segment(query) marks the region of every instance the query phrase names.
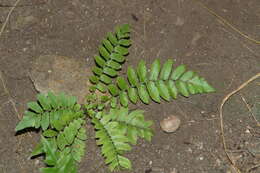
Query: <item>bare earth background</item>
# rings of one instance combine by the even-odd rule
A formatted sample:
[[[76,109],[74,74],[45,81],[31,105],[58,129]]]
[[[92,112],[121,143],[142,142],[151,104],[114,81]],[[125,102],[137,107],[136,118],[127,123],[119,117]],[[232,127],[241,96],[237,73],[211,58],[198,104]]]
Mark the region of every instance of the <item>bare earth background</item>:
[[[40,135],[33,133],[15,136],[14,129],[22,114],[26,109],[26,102],[34,100],[37,93],[32,82],[29,77],[33,62],[37,57],[48,54],[70,57],[76,60],[84,61],[89,68],[94,64],[92,57],[96,54],[98,46],[108,31],[112,31],[115,26],[124,23],[130,23],[132,27],[132,37],[133,43],[125,66],[134,65],[142,58],[149,64],[156,58],[165,59],[174,58],[177,65],[184,63],[191,69],[198,72],[217,89],[217,93],[192,96],[188,99],[180,97],[178,100],[168,103],[145,105],[139,103],[138,107],[146,110],[146,118],[154,121],[155,135],[151,143],[140,141],[127,156],[133,161],[133,172],[138,173],[186,173],[227,173],[230,169],[222,148],[219,126],[218,107],[223,97],[242,83],[260,71],[260,52],[259,45],[250,42],[226,26],[194,1],[184,0],[141,0],[108,0],[22,0],[14,11],[3,34],[0,38],[0,137],[0,173],[19,173],[38,172],[38,168],[42,166],[42,158],[30,159],[29,154],[38,141]],[[260,95],[259,79],[229,99],[224,108],[224,120],[225,134],[230,152],[240,169],[245,172],[250,167],[260,162],[260,131],[241,97],[243,97],[256,114],[259,109]],[[219,1],[203,0],[206,5],[242,31],[259,40],[260,36],[260,0],[223,0]],[[87,152],[83,161],[80,165],[80,173],[104,173],[108,171],[93,137],[94,133],[93,129],[89,126],[89,136],[93,136],[87,141]],[[174,134],[165,134],[160,130],[159,121],[171,114],[179,116],[182,122],[180,129]],[[0,25],[1,27],[11,7],[1,7],[1,6],[14,4],[14,0],[0,0]],[[260,172],[260,168],[255,168],[252,173]],[[19,114],[15,110],[12,104],[13,102]],[[255,116],[260,120],[260,114]]]

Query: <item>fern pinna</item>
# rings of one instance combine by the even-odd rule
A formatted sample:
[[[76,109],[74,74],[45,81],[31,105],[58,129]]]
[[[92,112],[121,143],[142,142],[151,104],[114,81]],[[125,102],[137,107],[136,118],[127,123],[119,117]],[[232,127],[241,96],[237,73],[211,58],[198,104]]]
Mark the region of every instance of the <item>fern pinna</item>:
[[[106,157],[105,163],[109,165],[110,170],[120,170],[120,168],[131,169],[131,162],[127,158],[122,155],[127,151],[131,150],[131,146],[129,144],[137,144],[137,138],[140,137],[150,141],[153,133],[150,127],[153,123],[150,121],[145,121],[144,118],[143,111],[139,110],[136,110],[129,113],[128,109],[122,107],[118,109],[110,109],[109,113],[105,113],[104,111],[96,113],[91,115],[92,121],[96,130],[97,145],[101,145],[102,154]]]
[[[129,52],[129,47],[131,46],[130,33],[130,26],[126,24],[115,28],[115,33],[109,32],[99,48],[99,53],[94,58],[96,65],[92,68],[93,74],[89,79],[93,85],[89,88],[91,92],[86,98],[86,102],[83,108],[76,102],[76,98],[64,95],[65,94],[54,95],[51,91],[46,95],[40,93],[37,97],[38,101],[28,103],[28,110],[21,121],[17,125],[15,130],[18,131],[28,128],[42,129],[42,136],[40,142],[32,152],[32,156],[45,155],[44,163],[48,166],[39,170],[44,173],[77,173],[77,163],[80,162],[85,152],[86,130],[85,126],[86,122],[86,118],[90,118],[95,130],[95,136],[97,145],[101,147],[101,153],[105,158],[105,162],[111,171],[125,169],[132,169],[132,165],[130,160],[123,155],[132,149],[131,145],[136,145],[139,137],[150,142],[153,135],[152,127],[153,122],[144,120],[144,111],[140,110],[128,111],[129,102],[135,104],[140,101],[147,105],[152,101],[159,103],[163,100],[168,101],[176,99],[179,94],[185,97],[195,94],[214,92],[216,90],[206,82],[206,80],[193,71],[187,70],[185,65],[180,65],[174,68],[174,60],[168,59],[163,65],[158,58],[152,63],[150,68],[147,67],[145,61],[141,60],[138,64],[136,68],[128,67],[126,77],[119,74]]]
[[[15,129],[17,131],[32,127],[37,129],[41,128],[42,132],[42,137],[40,143],[36,147],[30,156],[36,156],[42,154],[46,156],[44,161],[49,167],[40,169],[42,173],[49,173],[56,172],[54,173],[68,172],[66,173],[76,172],[76,162],[80,162],[81,159],[85,152],[86,130],[84,127],[85,124],[84,113],[81,109],[80,105],[76,103],[76,98],[67,96],[62,93],[57,96],[50,91],[47,96],[43,94],[40,94],[37,96],[38,102],[28,102],[28,109],[22,119],[18,124]]]
[[[111,84],[107,87],[110,93],[113,97],[119,96],[119,99],[122,106],[127,107],[129,100],[133,103],[136,104],[139,99],[145,104],[149,104],[151,99],[152,100],[160,104],[161,98],[169,102],[171,98],[176,99],[178,94],[187,97],[193,94],[214,92],[216,90],[208,84],[205,79],[201,77],[193,71],[186,71],[186,65],[180,65],[173,70],[173,60],[169,59],[161,67],[160,62],[157,58],[152,64],[150,69],[148,70],[143,60],[141,60],[135,70],[132,66],[128,67],[127,76],[127,81],[122,77],[117,77],[115,84]]]
[[[130,30],[129,25],[122,25],[121,27],[117,27],[116,30],[115,35],[110,32],[107,34],[107,38],[103,40],[102,44],[99,48],[99,55],[96,55],[94,58],[97,65],[92,70],[94,74],[94,75],[90,77],[90,81],[95,85],[91,88],[92,90],[96,88],[100,91],[102,92],[106,92],[106,85],[110,84],[112,82],[112,78],[117,76],[119,72],[117,71],[121,69],[121,65],[125,60],[125,56],[129,54],[128,48],[131,44],[130,37]]]

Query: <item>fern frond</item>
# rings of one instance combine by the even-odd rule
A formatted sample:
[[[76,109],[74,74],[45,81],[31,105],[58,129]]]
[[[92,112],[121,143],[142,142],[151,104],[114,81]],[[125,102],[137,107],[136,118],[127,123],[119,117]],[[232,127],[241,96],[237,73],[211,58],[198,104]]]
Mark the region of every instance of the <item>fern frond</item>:
[[[85,141],[87,138],[86,133],[86,129],[82,126],[86,123],[85,122],[82,118],[78,118],[73,121],[66,126],[63,131],[58,132],[51,129],[49,129],[43,132],[43,136],[41,141],[32,152],[31,156],[35,156],[44,153],[46,158],[45,163],[49,166],[53,166],[50,170],[53,170],[60,166],[59,165],[59,161],[60,157],[66,157],[65,159],[70,156],[72,160],[73,158],[73,166],[75,166],[76,162],[80,162],[82,157],[85,153]],[[51,134],[50,131],[55,132],[55,136],[50,135],[46,135],[47,133],[45,132],[49,132],[48,134]],[[44,168],[41,170],[49,170],[49,169],[49,168]],[[63,154],[66,153],[66,156]]]
[[[118,122],[114,121],[112,121],[113,116],[112,114],[108,115],[101,113],[96,116],[92,116],[92,123],[93,123],[96,130],[97,145],[101,145],[101,147],[102,155],[106,158],[104,163],[108,164],[111,171],[115,170],[126,169],[131,169],[131,162],[125,157],[121,155],[125,153],[125,152],[131,150],[131,149],[130,145],[126,143],[130,140],[126,137],[124,132],[120,130],[120,127]]]
[[[132,149],[128,143],[136,144],[138,137],[140,137],[150,141],[153,133],[150,127],[153,123],[150,121],[145,121],[144,118],[143,111],[139,110],[136,110],[129,113],[128,109],[122,107],[118,109],[110,109],[109,113],[107,114],[103,112],[99,112],[91,117],[92,118],[92,122],[95,126],[96,131],[97,145],[101,145],[102,154],[106,158],[105,162],[110,165],[109,166],[111,170],[119,170],[120,168],[131,169],[131,162],[126,158],[121,155],[128,151]]]
[[[117,76],[118,75],[118,71],[121,70],[121,66],[124,62],[125,60],[125,56],[129,54],[128,49],[131,44],[130,37],[130,29],[129,25],[126,24],[121,26],[117,27],[115,33],[113,33],[109,32],[106,38],[102,41],[102,45],[99,48],[99,55],[95,56],[94,58],[97,66],[92,69],[94,75],[90,77],[90,81],[94,84],[95,88],[102,92],[106,92],[107,90],[107,85],[111,83],[113,78]]]
[[[72,122],[66,127],[64,129],[62,132],[60,132],[56,139],[59,150],[63,151],[65,149],[69,148],[70,150],[70,152],[74,160],[80,162],[81,159],[85,152],[85,142],[83,142],[87,139],[86,135],[86,131],[84,127],[83,126],[85,122],[86,121],[81,118],[77,119],[76,119]]]
[[[33,151],[31,155],[34,156],[44,153],[46,157],[45,162],[48,166],[54,166],[50,168],[43,168],[41,172],[55,172],[55,173],[59,170],[63,170],[63,167],[66,166],[65,162],[68,162],[74,165],[75,168],[75,161],[79,162],[84,154],[85,153],[85,149],[86,131],[84,127],[85,121],[83,115],[84,115],[80,105],[76,103],[76,98],[74,97],[67,96],[62,93],[57,96],[50,92],[49,91],[48,95],[41,94],[37,95],[38,102],[32,102],[28,103],[28,111],[26,111],[23,118],[16,127],[16,131],[22,130],[29,127],[40,128],[43,130],[42,134],[43,136],[41,141],[36,147]],[[62,155],[63,159],[56,155],[56,152],[61,153],[66,152],[68,156]],[[59,162],[63,162],[60,166],[62,167],[59,167]],[[69,161],[73,158],[73,162]]]
[[[83,116],[83,112],[80,109],[80,105],[76,103],[76,98],[72,96],[67,96],[62,93],[57,96],[56,97],[53,93],[49,92],[47,96],[43,94],[39,94],[37,95],[38,101],[36,102],[31,102],[27,103],[28,109],[23,117],[23,118],[18,124],[15,129],[15,131],[19,131],[24,129],[27,128],[32,127],[37,129],[41,127],[41,129],[45,131],[49,128],[55,128],[59,130],[63,129],[65,125],[74,119]]]
[[[112,117],[112,120],[118,122],[120,130],[123,131],[129,140],[130,143],[135,145],[137,142],[138,137],[144,138],[145,140],[150,141],[153,135],[152,128],[151,130],[152,121],[145,121],[144,118],[144,114],[143,116],[144,111],[140,110],[135,110],[129,113],[128,109],[126,108],[121,107],[120,109],[111,109],[108,115],[105,115]]]
[[[185,97],[188,97],[193,94],[197,94],[213,92],[216,90],[212,86],[208,84],[206,80],[194,72],[192,71],[187,71],[185,65],[180,65],[174,69],[173,66],[173,60],[169,59],[161,66],[160,62],[157,58],[152,64],[150,69],[148,71],[144,61],[142,59],[139,63],[136,70],[130,66],[127,72],[127,80],[121,77],[117,78],[116,84],[110,84],[108,88],[109,91],[112,96],[115,97],[119,96],[119,100],[122,106],[127,107],[128,105],[128,100],[135,104],[136,104],[139,99],[145,104],[149,104],[151,99],[152,100],[160,104],[162,98],[164,101],[169,101],[172,99],[176,99],[178,94],[179,94]]]
[[[45,168],[41,168],[40,171],[43,173],[76,173],[77,171],[76,165],[74,160],[67,150],[62,151],[58,151],[57,145],[55,141],[55,139],[51,138],[52,139],[47,139],[43,137],[42,136],[41,140],[43,151],[46,154],[44,162],[49,166]]]

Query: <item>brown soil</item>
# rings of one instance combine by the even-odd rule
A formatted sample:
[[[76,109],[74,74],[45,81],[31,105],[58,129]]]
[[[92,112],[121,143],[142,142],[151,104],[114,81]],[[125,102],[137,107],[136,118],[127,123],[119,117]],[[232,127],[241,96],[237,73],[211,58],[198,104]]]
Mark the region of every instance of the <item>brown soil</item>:
[[[166,58],[174,58],[177,64],[186,64],[191,69],[195,70],[217,89],[217,93],[198,95],[187,98],[181,98],[170,103],[152,104],[148,106],[139,103],[138,107],[146,110],[146,118],[154,121],[155,135],[151,143],[140,141],[127,156],[133,161],[133,172],[138,173],[207,173],[227,173],[230,169],[229,165],[223,150],[220,135],[218,108],[223,97],[242,83],[260,71],[260,52],[259,45],[249,41],[229,28],[194,1],[183,0],[173,1],[145,0],[141,1],[133,0],[94,0],[42,0],[38,1],[21,1],[19,5],[25,5],[16,8],[12,14],[7,26],[0,38],[0,133],[0,172],[7,173],[18,173],[38,172],[38,168],[42,166],[41,157],[31,160],[29,156],[31,151],[39,139],[39,135],[33,132],[15,136],[14,129],[16,125],[26,108],[26,102],[34,100],[37,93],[32,82],[29,77],[29,72],[35,59],[42,55],[54,54],[86,60],[86,64],[91,67],[94,63],[92,58],[106,32],[111,31],[117,24],[130,23],[133,29],[132,36],[133,43],[126,65],[136,65],[141,58],[145,59],[149,64],[156,58],[161,58],[163,62]],[[260,95],[259,79],[229,99],[224,108],[224,127],[229,151],[238,166],[243,172],[260,162],[259,154],[260,150],[256,145],[260,143],[259,136],[259,128],[241,98],[244,97],[249,106],[259,111],[259,107]],[[242,31],[259,40],[260,0],[245,1],[237,0],[224,0],[220,1],[204,0],[205,4]],[[91,136],[87,142],[87,152],[83,161],[80,165],[80,173],[103,173],[108,171],[93,137],[93,129],[89,128],[89,136]],[[166,134],[159,128],[159,121],[171,114],[179,116],[182,122],[181,126],[176,133]],[[1,0],[0,5],[0,26],[4,23],[10,8],[3,5],[13,5],[15,0]],[[252,173],[260,172],[260,168],[251,169]]]

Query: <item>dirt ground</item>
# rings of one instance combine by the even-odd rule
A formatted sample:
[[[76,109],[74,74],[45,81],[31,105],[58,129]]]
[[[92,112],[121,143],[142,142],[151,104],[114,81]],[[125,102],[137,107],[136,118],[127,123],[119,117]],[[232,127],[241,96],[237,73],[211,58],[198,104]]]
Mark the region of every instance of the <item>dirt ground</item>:
[[[34,133],[15,136],[14,128],[22,115],[26,108],[26,102],[34,100],[37,93],[32,82],[29,77],[30,69],[35,58],[44,55],[52,54],[80,59],[84,59],[89,68],[94,64],[92,57],[96,54],[98,46],[107,32],[112,30],[118,24],[129,23],[132,27],[132,37],[133,43],[127,60],[126,65],[136,65],[142,57],[149,64],[156,58],[166,59],[174,58],[177,64],[184,64],[204,77],[217,89],[217,93],[198,95],[187,98],[181,98],[172,102],[158,104],[154,103],[148,106],[139,103],[138,107],[146,110],[146,118],[155,121],[154,129],[155,134],[151,143],[140,141],[127,156],[133,163],[133,173],[226,173],[231,172],[227,159],[223,150],[219,124],[219,105],[224,96],[236,88],[242,83],[260,71],[260,50],[258,45],[246,39],[212,15],[195,1],[181,0],[176,1],[168,0],[131,0],[50,0],[28,1],[22,0],[14,10],[0,39],[0,148],[0,173],[19,173],[38,172],[38,168],[42,166],[42,158],[30,159],[29,155],[39,139],[39,135]],[[224,128],[229,152],[239,168],[244,172],[259,173],[260,167],[249,170],[249,168],[260,163],[260,131],[242,98],[246,101],[256,117],[260,120],[259,110],[260,95],[259,78],[229,99],[224,108]],[[260,0],[223,0],[219,1],[203,0],[203,3],[230,22],[237,28],[254,38],[260,40]],[[104,173],[108,171],[93,137],[93,129],[89,128],[89,139],[87,143],[87,152],[83,161],[80,165],[80,173]],[[162,132],[159,126],[159,121],[171,114],[179,116],[182,122],[181,126],[176,133],[168,134]],[[11,7],[5,6],[14,4],[15,0],[0,0],[0,27],[4,22]]]

